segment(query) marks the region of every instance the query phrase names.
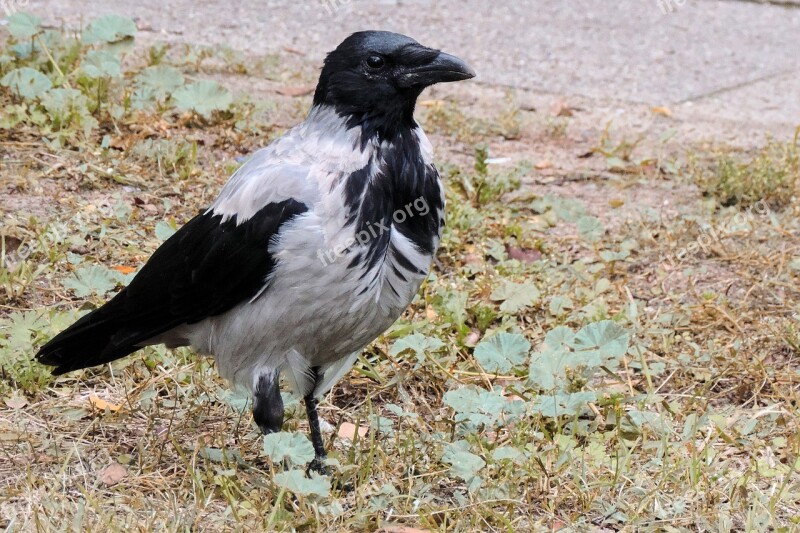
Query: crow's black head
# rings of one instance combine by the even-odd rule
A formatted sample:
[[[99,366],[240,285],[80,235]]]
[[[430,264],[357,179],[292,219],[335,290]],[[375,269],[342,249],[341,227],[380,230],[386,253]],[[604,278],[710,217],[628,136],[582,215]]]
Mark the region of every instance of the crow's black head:
[[[395,33],[380,31],[365,31],[352,34],[327,56],[314,97],[314,105],[332,105],[341,113],[357,123],[371,123],[379,132],[390,124],[398,126],[402,123],[413,124],[413,113],[416,100],[424,88],[437,83],[464,80],[474,77],[475,73],[465,62],[454,56],[421,45],[411,38]]]

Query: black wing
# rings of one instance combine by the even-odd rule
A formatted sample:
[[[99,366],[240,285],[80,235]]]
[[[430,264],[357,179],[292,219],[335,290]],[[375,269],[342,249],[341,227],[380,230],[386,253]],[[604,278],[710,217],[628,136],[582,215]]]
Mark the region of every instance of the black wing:
[[[306,205],[292,199],[269,204],[244,223],[237,225],[234,217],[222,222],[222,216],[205,213],[197,215],[160,246],[129,285],[103,306],[86,315],[52,339],[38,351],[37,358],[43,364],[54,366],[55,375],[112,361],[138,350],[144,342],[183,324],[196,322],[222,313],[255,296],[264,288],[265,280],[276,264],[268,249],[269,244],[284,223],[308,210]]]

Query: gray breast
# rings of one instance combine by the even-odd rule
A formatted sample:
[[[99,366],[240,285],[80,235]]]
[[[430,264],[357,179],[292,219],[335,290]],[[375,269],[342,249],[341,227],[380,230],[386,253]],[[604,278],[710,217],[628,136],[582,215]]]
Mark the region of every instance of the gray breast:
[[[342,122],[320,110],[316,128],[299,127],[257,155],[233,176],[212,208],[216,214],[246,216],[264,201],[286,196],[297,197],[310,208],[281,227],[280,234],[269,243],[269,251],[277,263],[258,296],[225,313],[184,328],[179,333],[200,351],[214,355],[221,375],[239,385],[252,390],[254,377],[270,368],[291,371],[304,367],[325,366],[350,358],[387,329],[408,307],[428,273],[440,237],[443,220],[443,191],[430,161],[430,146],[421,130],[416,130],[418,155],[416,161],[427,170],[415,170],[415,176],[426,178],[425,203],[430,229],[425,247],[413,241],[407,221],[394,219],[392,211],[368,236],[358,234],[366,227],[352,222],[352,205],[346,205],[348,178],[361,169],[374,170],[382,167],[381,154],[387,153],[387,147],[372,141],[361,145],[352,130],[341,132]],[[407,199],[399,207],[403,209],[421,195],[396,194]],[[403,183],[401,176],[391,175],[392,186]],[[372,185],[377,174],[371,172],[364,185]],[[363,260],[372,251],[375,260]],[[312,161],[325,161],[324,167]],[[352,149],[360,144],[362,151]],[[419,213],[405,213],[412,217]]]

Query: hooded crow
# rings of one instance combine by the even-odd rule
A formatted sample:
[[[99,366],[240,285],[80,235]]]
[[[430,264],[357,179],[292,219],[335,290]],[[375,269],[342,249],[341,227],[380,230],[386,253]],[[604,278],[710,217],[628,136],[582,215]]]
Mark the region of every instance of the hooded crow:
[[[432,147],[413,117],[417,97],[431,84],[471,79],[476,73],[459,58],[421,45],[407,36],[381,31],[362,31],[347,37],[325,60],[307,119],[255,154],[231,176],[212,205],[185,224],[156,250],[129,285],[103,306],[87,314],[39,349],[37,360],[53,367],[54,376],[113,361],[149,345],[188,346],[215,358],[220,375],[253,394],[253,418],[265,434],[281,430],[284,413],[279,386],[281,374],[305,401],[315,458],[308,468],[325,473],[325,452],[317,414],[317,399],[347,372],[361,350],[387,329],[409,305],[429,271],[445,223],[443,187],[432,161]]]

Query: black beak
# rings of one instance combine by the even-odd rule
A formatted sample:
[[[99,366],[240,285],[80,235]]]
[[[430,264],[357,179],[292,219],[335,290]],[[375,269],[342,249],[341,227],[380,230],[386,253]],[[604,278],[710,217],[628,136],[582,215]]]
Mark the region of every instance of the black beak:
[[[437,83],[467,80],[476,76],[476,72],[463,61],[457,57],[440,51],[433,60],[422,65],[407,67],[400,76],[398,81],[400,86],[404,88],[417,87],[426,87]]]

